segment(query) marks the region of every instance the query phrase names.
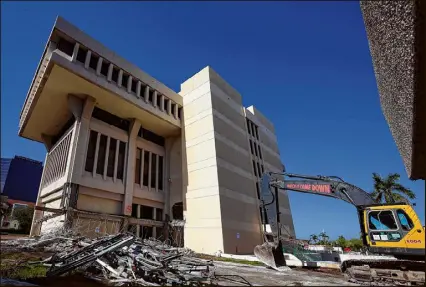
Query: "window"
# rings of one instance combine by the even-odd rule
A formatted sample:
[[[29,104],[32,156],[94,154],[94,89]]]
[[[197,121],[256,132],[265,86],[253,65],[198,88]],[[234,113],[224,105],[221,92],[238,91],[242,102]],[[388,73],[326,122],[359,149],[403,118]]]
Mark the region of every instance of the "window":
[[[251,139],[249,140],[250,146],[251,154],[254,155],[253,148],[253,143]]]
[[[157,94],[157,96],[156,103],[157,107],[161,107],[161,102],[162,96],[159,94]]]
[[[262,156],[261,148],[259,144],[258,147],[258,151],[260,159],[263,159]]]
[[[182,107],[179,107],[178,110],[178,118],[181,119],[182,117]]]
[[[264,166],[262,164],[261,167],[262,175],[264,172]]]
[[[138,218],[137,216],[138,204],[132,204],[132,210],[131,217]]]
[[[148,151],[144,151],[144,156],[143,161],[144,159],[143,176],[143,184],[144,186],[148,186],[149,167],[149,163],[150,153]]]
[[[105,76],[106,77],[108,76],[108,72],[110,63],[106,62],[108,61],[103,60],[101,67],[101,69],[100,74]]]
[[[171,113],[174,114],[176,104],[172,102],[171,105]]]
[[[165,138],[158,135],[153,132],[143,128],[141,128],[138,133],[138,136],[146,140],[156,144],[160,146],[165,146]]]
[[[136,155],[135,172],[135,183],[140,184],[141,184],[141,164],[142,150],[139,148],[137,148],[136,151]]]
[[[100,142],[99,146],[97,164],[96,173],[102,175],[103,175],[104,170],[104,166],[105,162],[106,152],[107,136],[105,135],[101,135],[100,138]]]
[[[154,90],[150,88],[149,91],[148,98],[148,102],[153,103],[153,96]]]
[[[127,132],[128,131],[129,131],[130,126],[130,122],[106,111],[101,109],[97,107],[95,107],[92,114],[92,117],[123,130]]]
[[[128,85],[128,83],[129,75],[125,73],[123,73],[122,78],[122,82],[121,84],[123,88],[127,89]]]
[[[100,57],[93,53],[92,52],[89,63],[89,68],[90,68],[96,71],[97,69],[97,65],[99,58]]]
[[[247,129],[249,134],[251,134],[251,129],[250,120],[248,119],[246,119],[247,125]]]
[[[63,52],[69,56],[73,56],[74,44],[62,38],[61,38],[58,43],[57,45],[57,49]]]
[[[397,215],[400,222],[401,226],[404,231],[408,231],[415,227],[410,217],[406,214],[404,210],[399,209],[398,211],[397,209]]]
[[[261,167],[260,169],[260,165],[257,161],[258,175],[260,177],[262,176]]]
[[[256,186],[257,196],[259,200],[260,198],[260,191],[259,182],[256,182]]]
[[[157,155],[153,153],[151,153],[151,182],[150,187],[155,189],[156,187],[156,173],[157,175],[156,168],[156,163]]]
[[[111,80],[116,83],[118,82],[119,69],[117,67],[113,67],[112,75],[111,76]]]
[[[85,167],[85,171],[92,172],[94,167],[94,161],[97,138],[97,135],[98,133],[92,130],[91,129],[90,134],[88,146],[86,160]]]
[[[121,180],[123,180],[124,176],[124,171],[125,155],[126,143],[120,141],[119,144],[119,152],[118,159],[117,174],[117,178]]]
[[[259,140],[258,127],[259,126],[255,126],[255,135],[256,139],[258,139]]]
[[[164,109],[167,114],[168,112],[168,107],[170,100],[168,98],[164,98]]]
[[[369,228],[372,230],[394,230],[398,229],[392,211],[388,210],[384,210],[386,211],[371,211],[369,214]]]
[[[156,208],[156,220],[158,221],[162,221],[163,219],[163,210],[159,208]]]
[[[76,60],[84,64],[86,59],[87,53],[87,49],[84,48],[80,46],[78,51]]]
[[[256,151],[258,151],[257,146],[258,145],[254,142],[253,141],[254,149],[256,157],[258,156],[258,152]]]
[[[164,232],[162,227],[155,227],[156,229],[156,239],[159,239],[160,240],[164,238],[163,234]]]
[[[154,208],[149,206],[141,205],[141,216],[140,218],[144,219],[148,219],[153,220],[154,210]]]
[[[113,138],[110,138],[109,152],[108,156],[107,171],[107,176],[112,178],[114,176],[114,172],[115,158],[117,144],[117,140]]]
[[[159,159],[158,170],[158,190],[163,190],[163,156],[159,156],[158,159]]]
[[[257,170],[255,161],[252,161],[254,173],[254,174],[257,178]]]
[[[133,79],[132,78],[131,87],[131,92],[136,93],[137,83],[137,81]]]

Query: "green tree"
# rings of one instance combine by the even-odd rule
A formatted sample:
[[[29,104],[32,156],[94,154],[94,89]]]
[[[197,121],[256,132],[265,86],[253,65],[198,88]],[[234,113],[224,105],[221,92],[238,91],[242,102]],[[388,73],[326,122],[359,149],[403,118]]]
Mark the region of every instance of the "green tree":
[[[346,247],[348,247],[355,251],[358,251],[363,248],[363,244],[361,239],[357,238],[353,238],[348,241],[348,246]]]
[[[387,177],[383,178],[377,173],[373,173],[374,190],[371,194],[374,199],[379,203],[389,203],[404,202],[408,202],[408,199],[415,199],[416,197],[413,191],[405,187],[399,183],[400,175],[396,173],[390,174]]]
[[[318,236],[316,234],[312,234],[310,235],[309,244],[316,244],[318,240]]]
[[[27,234],[29,234],[31,227],[34,212],[34,208],[30,207],[25,207],[27,208],[21,208],[14,210],[13,215],[14,219],[18,220],[19,224],[19,229],[26,233]]]
[[[343,248],[347,247],[348,243],[348,242],[343,235],[340,235],[336,241],[334,242],[336,246],[342,247]]]
[[[322,245],[329,245],[329,240],[328,242],[329,236],[325,233],[327,232],[321,232],[318,236],[320,237],[318,238],[322,238],[321,239],[319,243]]]

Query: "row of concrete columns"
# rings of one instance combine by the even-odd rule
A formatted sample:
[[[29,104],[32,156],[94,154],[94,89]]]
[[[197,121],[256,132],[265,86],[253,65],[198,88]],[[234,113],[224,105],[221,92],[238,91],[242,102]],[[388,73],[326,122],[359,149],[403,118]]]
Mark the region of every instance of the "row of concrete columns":
[[[126,82],[123,81],[123,77],[124,71],[119,68],[119,71],[117,83],[118,87],[125,87],[128,93],[132,93],[132,81],[135,80],[137,81],[135,94],[138,99],[143,97],[143,98],[146,103],[151,103],[157,109],[157,97],[160,97],[160,102],[158,107],[161,111],[173,116],[175,119],[179,119],[179,108],[178,104],[173,102],[171,99],[167,98],[163,95],[159,95],[157,91],[153,89],[152,102],[149,101],[149,96],[151,88],[147,84],[142,96],[142,82],[132,76],[128,73],[128,78]],[[101,70],[104,59],[99,56],[95,73],[99,76],[101,75]],[[89,70],[89,66],[92,55],[92,51],[87,50],[84,67]],[[112,82],[112,75],[114,67],[113,63],[109,63],[107,76],[107,81]],[[80,43],[75,43],[72,59],[73,63],[76,61],[78,52],[80,47]]]

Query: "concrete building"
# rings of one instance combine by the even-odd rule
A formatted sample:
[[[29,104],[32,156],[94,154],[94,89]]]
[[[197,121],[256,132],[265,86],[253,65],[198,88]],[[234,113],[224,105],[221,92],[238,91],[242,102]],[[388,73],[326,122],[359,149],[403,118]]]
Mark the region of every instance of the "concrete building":
[[[47,231],[54,226],[65,225],[70,228],[79,228],[89,235],[106,232],[111,234],[132,225],[137,236],[174,237],[166,222],[184,219],[184,245],[198,252],[252,253],[254,246],[262,242],[258,197],[259,179],[264,170],[279,172],[283,170],[273,124],[254,107],[243,108],[240,94],[227,83],[211,67],[206,67],[182,84],[180,93],[175,92],[105,47],[71,24],[59,17],[55,23],[30,88],[21,113],[18,135],[44,144],[47,152],[32,229],[32,236]],[[280,207],[284,233],[294,237],[294,229],[287,194],[281,193]]]
[[[360,1],[361,9],[363,16],[375,73],[383,113],[402,158],[409,178],[416,180],[421,179],[426,180],[426,20],[426,1]]]

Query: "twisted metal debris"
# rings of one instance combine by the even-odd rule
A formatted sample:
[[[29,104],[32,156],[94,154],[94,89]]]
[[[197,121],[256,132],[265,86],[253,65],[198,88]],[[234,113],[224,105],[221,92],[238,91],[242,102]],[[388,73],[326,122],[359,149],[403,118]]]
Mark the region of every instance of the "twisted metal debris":
[[[43,264],[49,268],[45,276],[50,277],[65,275],[76,271],[81,272],[90,278],[112,286],[169,286],[174,285],[193,286],[216,285],[215,281],[218,277],[214,272],[214,266],[212,261],[195,258],[192,251],[185,248],[172,247],[156,239],[143,240],[130,233],[123,233],[105,236],[95,239],[89,239],[70,233],[63,233],[58,237],[58,231],[36,239],[21,239],[2,243],[2,248],[11,250],[42,251],[51,251],[54,255],[40,262],[30,262]]]

